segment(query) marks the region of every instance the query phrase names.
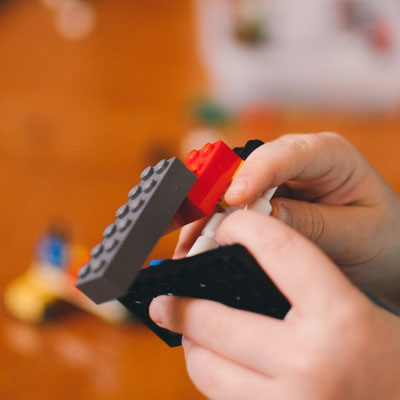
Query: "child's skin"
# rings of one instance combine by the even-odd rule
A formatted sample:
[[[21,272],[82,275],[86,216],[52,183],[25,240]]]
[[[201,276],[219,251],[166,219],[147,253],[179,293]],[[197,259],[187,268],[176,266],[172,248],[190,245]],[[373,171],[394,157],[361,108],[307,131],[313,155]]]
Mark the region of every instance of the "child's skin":
[[[284,184],[289,188],[291,199],[276,198],[273,202],[273,218],[246,211],[238,211],[227,218],[217,230],[216,239],[222,245],[240,243],[247,247],[265,271],[292,303],[292,308],[284,321],[230,308],[211,301],[162,296],[153,301],[150,308],[151,317],[160,325],[184,335],[183,345],[189,374],[199,390],[211,399],[326,400],[379,400],[400,399],[400,319],[374,305],[347,279],[331,260],[339,264],[354,281],[388,299],[396,302],[400,289],[400,200],[352,145],[334,134],[288,135],[257,149],[244,164],[226,195],[227,201],[234,205],[246,204],[269,188]],[[184,230],[177,248],[177,256],[184,256],[201,226],[200,222]],[[299,231],[302,235],[277,219],[282,220]]]
[[[391,299],[400,302],[400,199],[355,147],[338,135],[331,133],[301,135],[286,135],[262,146],[252,153],[238,172],[233,183],[225,195],[226,200],[233,205],[246,205],[269,188],[283,184],[286,198],[277,198],[272,201],[273,208],[272,215],[294,228],[318,245],[359,286],[366,290]],[[184,257],[201,229],[203,220],[183,228],[175,253],[175,257]]]

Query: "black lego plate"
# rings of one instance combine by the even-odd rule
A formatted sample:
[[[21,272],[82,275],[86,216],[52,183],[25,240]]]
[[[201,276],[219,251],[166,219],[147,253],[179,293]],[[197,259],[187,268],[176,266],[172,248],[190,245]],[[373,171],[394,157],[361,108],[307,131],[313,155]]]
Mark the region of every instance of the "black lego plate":
[[[291,307],[288,301],[277,288],[248,251],[242,245],[232,245],[209,251],[192,257],[176,260],[167,260],[156,266],[142,269],[126,294],[118,300],[133,313],[150,329],[171,347],[181,345],[181,335],[169,331],[159,327],[150,319],[148,310],[152,299],[160,295],[170,295],[206,299],[220,302],[228,306],[262,314],[280,319],[283,319]]]

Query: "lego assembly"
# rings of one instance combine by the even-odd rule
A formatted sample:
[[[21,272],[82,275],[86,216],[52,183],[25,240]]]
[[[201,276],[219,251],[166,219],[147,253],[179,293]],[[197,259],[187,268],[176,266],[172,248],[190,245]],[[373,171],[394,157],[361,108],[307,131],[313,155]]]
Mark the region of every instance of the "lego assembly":
[[[225,202],[223,195],[230,184],[235,173],[250,153],[264,142],[252,140],[243,147],[231,149],[222,141],[207,144],[200,150],[190,151],[183,164],[178,158],[162,160],[155,166],[145,168],[140,176],[141,182],[130,190],[128,202],[116,211],[116,221],[104,230],[104,240],[92,249],[90,261],[80,269],[76,286],[93,301],[98,304],[117,298],[127,309],[133,313],[170,346],[180,345],[180,336],[159,327],[150,319],[148,309],[153,298],[165,294],[214,300],[230,306],[283,319],[290,308],[290,304],[269,279],[248,251],[240,245],[221,247],[214,241],[214,232],[219,223],[230,213],[236,209]],[[141,269],[146,259],[162,235],[189,223],[211,215],[217,206],[218,210],[210,219],[185,259],[159,261],[149,268]],[[272,189],[246,207],[268,215],[271,210],[269,201],[276,190]]]

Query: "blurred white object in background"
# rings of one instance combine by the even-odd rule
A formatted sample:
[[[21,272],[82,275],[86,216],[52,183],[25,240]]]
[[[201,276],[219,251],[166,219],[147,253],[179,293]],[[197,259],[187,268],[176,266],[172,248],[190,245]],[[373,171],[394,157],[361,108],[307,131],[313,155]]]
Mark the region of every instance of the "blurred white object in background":
[[[96,20],[96,16],[94,7],[90,3],[79,0],[65,0],[61,5],[57,13],[55,22],[57,30],[64,38],[76,40],[81,39],[89,35],[94,28]]]
[[[41,0],[41,3],[46,7],[53,10],[58,8],[64,1],[65,0]]]
[[[55,13],[55,27],[58,32],[63,38],[71,40],[78,40],[87,37],[94,29],[96,21],[96,10],[91,2],[82,0],[41,0],[42,4],[47,8]]]
[[[211,84],[210,90],[214,98],[225,106],[235,110],[261,103],[280,106],[304,106],[353,110],[377,111],[388,110],[398,107],[400,103],[400,1],[394,0],[195,0],[197,17],[198,36],[201,54],[209,73]]]

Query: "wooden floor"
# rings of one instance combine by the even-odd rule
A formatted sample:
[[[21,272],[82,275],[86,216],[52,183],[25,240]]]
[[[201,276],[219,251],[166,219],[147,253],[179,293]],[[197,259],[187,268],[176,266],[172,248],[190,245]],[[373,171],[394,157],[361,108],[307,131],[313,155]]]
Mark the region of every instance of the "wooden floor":
[[[75,240],[84,244],[93,245],[135,182],[141,168],[166,156],[177,154],[187,124],[185,109],[195,73],[200,69],[196,61],[191,6],[190,1],[168,0],[99,0],[94,3],[98,13],[94,33],[82,41],[66,41],[53,28],[54,15],[35,0],[15,0],[0,8],[0,207],[2,217],[0,225],[0,291],[30,265],[36,238],[51,220],[60,219],[67,223]],[[0,307],[0,399],[196,399],[202,398],[186,376],[181,349],[169,349],[140,325],[112,327],[84,313],[76,313],[59,322],[42,326],[26,325],[15,320]],[[340,131],[358,146],[390,183],[400,192],[400,115],[380,116],[327,115],[292,110],[280,113],[272,129],[265,133],[264,139],[270,139],[282,133],[330,130]],[[166,239],[157,251],[158,257],[169,257],[176,236]]]

